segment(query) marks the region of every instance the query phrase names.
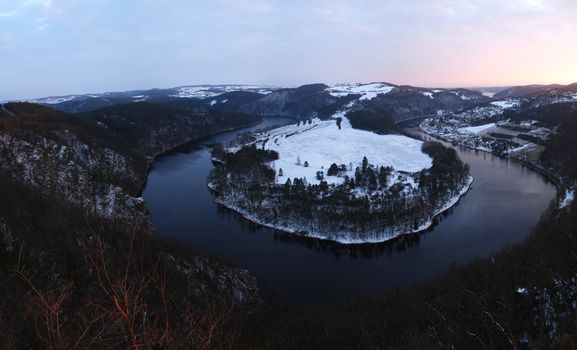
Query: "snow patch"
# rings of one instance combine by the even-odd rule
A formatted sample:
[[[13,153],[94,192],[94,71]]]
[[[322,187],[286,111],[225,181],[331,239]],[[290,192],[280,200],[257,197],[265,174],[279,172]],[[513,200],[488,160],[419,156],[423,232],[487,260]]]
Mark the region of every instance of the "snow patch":
[[[211,98],[228,92],[243,91],[248,91],[263,94],[268,94],[277,88],[267,86],[247,85],[199,85],[197,86],[186,86],[177,88],[175,94],[170,95],[171,97],[188,98]]]
[[[376,97],[380,94],[386,94],[390,92],[396,88],[388,84],[378,83],[373,83],[371,84],[335,84],[328,87],[327,91],[331,95],[335,97],[340,97],[347,96],[353,94],[358,94],[362,96],[358,100],[370,100]]]
[[[74,100],[77,96],[75,95],[71,95],[73,96],[54,97],[50,97],[29,101],[34,103],[49,104],[58,104],[64,102]]]
[[[571,205],[575,198],[575,190],[567,190],[565,193],[564,197],[561,200],[559,206],[560,209],[563,209]]]
[[[525,150],[529,149],[535,145],[531,143],[529,143],[522,146],[512,149],[508,150],[507,153],[509,154],[513,154],[524,151]]]
[[[478,134],[479,134],[492,128],[496,127],[496,123],[489,123],[491,124],[479,125],[481,126],[468,127],[460,128],[458,129],[459,133]]]
[[[518,100],[513,100],[509,99],[511,100],[494,101],[490,103],[493,105],[504,109],[507,109],[516,108],[520,106],[520,101]]]

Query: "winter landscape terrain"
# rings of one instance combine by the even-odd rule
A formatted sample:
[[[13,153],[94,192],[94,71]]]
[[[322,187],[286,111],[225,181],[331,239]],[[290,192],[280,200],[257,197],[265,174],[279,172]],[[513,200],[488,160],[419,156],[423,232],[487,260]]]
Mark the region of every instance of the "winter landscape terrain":
[[[354,129],[346,116],[346,109],[325,120],[317,118],[309,119],[258,134],[248,143],[240,141],[215,156],[216,163],[227,167],[227,153],[242,153],[247,145],[275,154],[273,158],[265,167],[274,173],[271,187],[288,188],[300,181],[309,189],[320,187],[320,193],[313,195],[320,202],[331,199],[341,192],[349,198],[333,209],[344,214],[348,212],[355,214],[348,206],[348,201],[352,202],[365,200],[368,204],[362,214],[371,213],[386,216],[385,212],[395,206],[395,199],[402,198],[404,209],[415,209],[431,190],[425,187],[426,175],[433,165],[433,159],[423,151],[425,143],[402,135],[382,135],[369,131]],[[422,208],[421,218],[411,214],[410,219],[397,217],[397,222],[382,223],[380,228],[374,227],[360,231],[352,222],[342,222],[339,230],[334,228],[334,223],[317,225],[296,216],[279,214],[276,209],[288,204],[276,202],[274,191],[265,196],[256,207],[250,195],[231,185],[245,182],[249,187],[255,181],[260,182],[260,186],[268,186],[256,178],[250,181],[226,174],[230,186],[223,185],[222,176],[217,169],[214,176],[209,181],[209,186],[218,193],[215,201],[238,212],[251,221],[287,232],[348,244],[375,243],[392,239],[402,234],[422,231],[432,225],[434,217],[453,206],[468,190],[473,181],[472,177],[464,176],[441,191],[441,198],[431,198],[427,209]],[[362,93],[358,101],[374,99],[378,94],[385,94],[393,90],[382,84],[372,84],[367,87],[358,85],[351,89],[357,93],[369,91],[369,97]],[[326,208],[321,204],[312,210],[313,217]],[[269,217],[262,211],[272,211],[273,218]],[[352,100],[345,108],[352,108],[355,104]],[[364,186],[363,181],[368,181],[368,186]]]
[[[292,88],[274,88],[263,86],[198,86],[170,89],[43,98],[33,103],[3,103],[0,110],[1,162],[6,202],[0,216],[0,234],[9,267],[24,261],[29,266],[51,265],[42,275],[34,275],[34,283],[49,284],[57,290],[62,284],[59,265],[80,266],[66,275],[79,274],[89,281],[94,267],[102,269],[97,260],[87,266],[85,258],[98,251],[98,239],[113,243],[117,234],[127,238],[135,230],[147,234],[135,244],[156,246],[156,229],[140,192],[152,159],[179,145],[217,132],[257,125],[262,117],[283,116],[292,118],[288,125],[241,135],[238,140],[213,152],[214,168],[209,180],[216,202],[241,214],[244,218],[306,240],[306,246],[319,246],[324,243],[347,247],[393,245],[420,239],[420,232],[434,224],[439,214],[454,206],[473,186],[467,167],[448,147],[412,138],[406,128],[415,128],[440,140],[520,162],[548,177],[558,187],[558,199],[551,209],[550,230],[571,221],[577,175],[573,154],[576,86],[511,89],[490,97],[474,90],[424,88],[386,83],[362,84],[316,84]],[[258,309],[262,302],[255,279],[246,271],[169,245],[170,253],[162,258],[170,274],[169,282],[172,289],[183,280],[196,287],[180,296],[204,308],[206,298],[212,294],[238,305],[239,316],[247,309]],[[511,279],[511,300],[523,299],[542,305],[545,309],[525,311],[541,318],[550,340],[560,332],[568,314],[562,310],[566,295],[573,296],[574,273],[567,273],[548,284]],[[168,306],[177,321],[186,316],[177,312],[180,303],[151,304],[156,311]],[[514,275],[516,264],[507,264],[507,258],[498,258],[492,264]],[[45,232],[59,249],[56,253],[33,233]],[[539,336],[520,330],[515,341],[526,344]],[[15,319],[31,311],[16,306],[4,307]],[[18,276],[6,270],[7,281],[25,291]],[[136,268],[137,264],[120,259],[108,266]],[[432,302],[436,309],[450,309],[452,304],[440,299]],[[569,235],[542,257],[568,246]],[[128,250],[134,242],[123,238],[116,249]],[[34,221],[27,213],[33,216],[49,207],[48,216]],[[78,332],[83,323],[66,325],[71,333]],[[22,276],[29,279],[36,270],[25,268]],[[113,316],[98,326],[109,330]],[[23,244],[33,248],[20,254],[17,248]],[[55,234],[59,227],[69,227],[63,234]],[[93,228],[107,227],[107,236]],[[136,283],[139,275],[135,272],[129,283]],[[105,299],[98,297],[97,304],[106,306]],[[492,280],[486,280],[487,285],[500,285]],[[91,281],[85,288],[99,287]],[[79,307],[72,314],[89,310]]]

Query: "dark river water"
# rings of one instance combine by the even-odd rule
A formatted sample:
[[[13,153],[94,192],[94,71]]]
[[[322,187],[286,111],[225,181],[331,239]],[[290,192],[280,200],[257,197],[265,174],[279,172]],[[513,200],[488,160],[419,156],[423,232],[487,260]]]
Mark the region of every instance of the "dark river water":
[[[262,290],[280,300],[301,303],[313,303],[373,295],[383,290],[428,281],[448,269],[453,264],[464,264],[477,257],[487,257],[508,245],[520,242],[530,234],[532,228],[555,195],[555,187],[542,176],[516,162],[506,160],[481,152],[458,148],[460,158],[469,164],[475,181],[471,189],[452,210],[438,219],[437,225],[427,232],[405,236],[388,243],[373,245],[346,246],[310,239],[300,239],[249,223],[234,213],[215,204],[206,184],[207,176],[212,168],[208,144],[232,140],[240,131],[225,133],[190,143],[170,152],[153,163],[143,195],[150,209],[154,223],[159,234],[178,240],[211,254],[221,256],[249,270],[257,279]],[[266,118],[260,126],[244,129],[244,131],[290,122],[282,118]]]

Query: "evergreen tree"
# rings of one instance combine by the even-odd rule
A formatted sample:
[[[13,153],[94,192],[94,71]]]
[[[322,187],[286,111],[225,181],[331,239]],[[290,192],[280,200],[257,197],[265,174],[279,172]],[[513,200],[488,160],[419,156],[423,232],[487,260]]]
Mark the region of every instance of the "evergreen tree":
[[[338,175],[340,170],[336,163],[332,163],[327,172],[327,175],[330,176],[336,176]]]
[[[381,166],[379,170],[379,174],[378,179],[380,186],[384,188],[387,186],[388,182],[388,177],[390,173],[389,169],[384,167],[385,166]]]
[[[292,184],[290,178],[288,178],[283,187],[283,192],[285,196],[289,196],[291,192]]]
[[[355,171],[355,177],[356,185],[358,186],[362,186],[363,182],[363,175],[360,168],[358,166]]]
[[[367,175],[368,189],[371,191],[375,191],[377,188],[377,178],[373,169],[372,168],[368,168],[367,171]]]

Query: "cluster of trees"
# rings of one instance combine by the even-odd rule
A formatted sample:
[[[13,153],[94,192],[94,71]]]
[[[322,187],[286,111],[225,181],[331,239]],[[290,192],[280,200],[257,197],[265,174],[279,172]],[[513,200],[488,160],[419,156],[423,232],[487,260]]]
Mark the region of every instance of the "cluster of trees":
[[[276,158],[252,146],[248,146],[235,153],[229,153],[224,157],[226,161],[225,165],[214,169],[210,180],[225,201],[248,210],[265,222],[272,223],[284,222],[307,231],[323,232],[327,235],[351,235],[359,238],[396,233],[400,230],[405,231],[416,229],[433,217],[439,206],[460,191],[469,174],[468,166],[462,163],[453,149],[444,147],[439,143],[428,143],[423,146],[423,150],[433,158],[433,167],[418,174],[399,173],[388,167],[374,167],[365,156],[360,166],[355,169],[354,177],[347,176],[347,165],[332,163],[326,174],[332,176],[345,175],[342,185],[329,185],[322,171],[316,173],[319,184],[307,184],[305,179],[287,179],[283,186],[275,185],[275,177],[263,170],[268,168],[265,163]],[[413,188],[402,181],[411,176],[419,184],[418,188]],[[248,171],[239,171],[239,161]]]
[[[300,126],[301,122],[302,122],[303,125],[308,125],[306,124],[311,125],[312,123],[312,119],[308,118],[309,119],[298,120],[297,122],[297,126]]]
[[[393,118],[388,114],[381,111],[378,112],[373,110],[360,110],[358,111],[354,111],[347,113],[347,117],[349,120],[353,128],[358,129],[371,131],[382,134],[389,133],[395,130],[394,118]]]

